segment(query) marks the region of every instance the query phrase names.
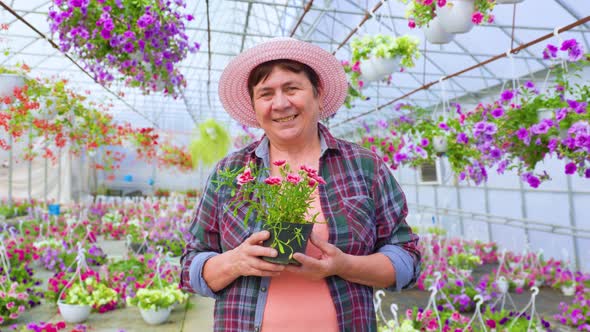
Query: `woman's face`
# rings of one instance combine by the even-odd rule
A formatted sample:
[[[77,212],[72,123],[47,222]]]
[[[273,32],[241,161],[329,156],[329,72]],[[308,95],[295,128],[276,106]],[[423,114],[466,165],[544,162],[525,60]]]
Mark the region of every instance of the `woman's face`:
[[[300,142],[317,135],[317,126],[319,119],[320,96],[315,96],[312,84],[304,73],[295,73],[276,66],[266,79],[253,87],[253,103],[258,123],[272,142],[283,144]]]

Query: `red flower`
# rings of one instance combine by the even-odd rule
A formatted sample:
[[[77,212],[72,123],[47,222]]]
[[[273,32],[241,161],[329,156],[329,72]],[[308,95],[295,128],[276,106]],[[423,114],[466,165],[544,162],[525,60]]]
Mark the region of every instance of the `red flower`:
[[[269,185],[280,185],[281,181],[281,179],[280,177],[272,176],[264,180],[265,183]]]
[[[303,180],[302,179],[298,174],[292,174],[292,173],[287,175],[287,181],[295,185],[296,185]]]
[[[280,166],[279,167],[284,165],[286,162],[286,160],[278,160],[272,163],[276,166]]]
[[[255,180],[252,175],[251,169],[248,167],[247,167],[242,174],[238,175],[236,179],[237,179],[238,185],[242,185]]]

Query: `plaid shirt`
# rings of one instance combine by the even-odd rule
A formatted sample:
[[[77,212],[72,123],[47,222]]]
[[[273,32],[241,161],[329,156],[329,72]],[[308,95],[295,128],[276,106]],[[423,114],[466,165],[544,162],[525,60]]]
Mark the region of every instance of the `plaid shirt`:
[[[413,233],[405,221],[407,206],[405,197],[386,164],[374,153],[357,145],[334,138],[321,123],[319,129],[322,148],[319,173],[328,184],[319,187],[320,203],[325,218],[329,223],[329,241],[345,253],[353,255],[367,255],[377,252],[385,254],[391,261],[396,270],[397,280],[391,290],[400,290],[413,284],[419,275],[421,257],[417,248],[418,236]],[[256,162],[258,167],[269,167],[268,139],[264,136],[261,141],[253,143],[221,160],[209,178],[190,228],[193,238],[188,244],[181,260],[182,268],[180,285],[182,289],[216,298],[214,331],[259,331],[262,320],[270,278],[242,276],[217,293],[213,293],[202,277],[202,269],[207,259],[238,246],[254,232],[260,230],[260,226],[250,221],[248,229],[244,225],[245,207],[235,216],[225,208],[232,198],[228,189],[223,187],[216,191],[216,185],[211,182],[217,178],[217,170],[240,168],[250,161]],[[376,331],[376,318],[373,302],[373,291],[371,287],[347,281],[337,276],[332,276],[325,279],[335,304],[340,331]]]

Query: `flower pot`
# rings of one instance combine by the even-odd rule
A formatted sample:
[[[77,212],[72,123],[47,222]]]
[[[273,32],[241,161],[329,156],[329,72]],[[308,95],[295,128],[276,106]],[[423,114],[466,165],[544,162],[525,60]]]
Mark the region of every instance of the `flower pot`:
[[[5,74],[0,74],[0,98],[8,97],[13,98],[14,90],[16,87],[20,88],[24,86],[25,82],[24,77],[16,74],[3,73]]]
[[[439,153],[442,153],[447,152],[448,148],[448,144],[447,139],[445,136],[434,136],[432,140],[434,150]]]
[[[293,259],[292,255],[297,252],[301,253],[305,253],[306,246],[314,224],[312,223],[292,223],[284,222],[281,228],[277,234],[275,229],[269,228],[266,224],[262,227],[270,232],[270,237],[263,242],[263,246],[269,247],[273,247],[278,251],[278,255],[275,257],[262,257],[263,260],[278,264],[286,265],[291,264],[296,265],[300,265],[300,263]],[[295,236],[300,233],[302,238],[298,241]]]
[[[141,309],[140,307],[140,313],[142,317],[147,324],[154,325],[158,325],[164,323],[169,318],[172,308],[170,307],[168,308],[163,308],[156,310],[149,310]]]
[[[499,4],[514,4],[523,2],[525,0],[496,0],[496,3]]]
[[[459,274],[464,278],[469,278],[472,274],[472,269],[459,269]]]
[[[543,286],[544,282],[543,280],[539,279],[535,279],[533,282],[533,284],[535,287],[539,287]]]
[[[524,285],[524,281],[526,280],[522,279],[514,279],[513,281],[517,289],[518,288],[522,288]]]
[[[379,68],[377,66],[374,61],[374,57],[369,59],[365,60],[360,63],[361,76],[360,77],[362,81],[367,81],[367,82],[379,80],[382,77],[379,72]]]
[[[91,305],[75,305],[63,303],[59,301],[58,302],[59,311],[66,322],[71,323],[80,323],[86,320],[90,313],[91,309]]]
[[[539,123],[540,122],[543,120],[548,119],[553,119],[554,117],[554,111],[550,109],[546,108],[541,108],[537,110],[537,115]]]
[[[452,41],[455,35],[444,30],[442,26],[438,17],[436,17],[432,20],[431,20],[427,26],[423,27],[424,34],[427,41],[433,44],[446,44]]]
[[[576,288],[575,285],[569,286],[562,285],[561,288],[561,292],[562,290],[563,295],[568,296],[573,296],[575,293]]]
[[[496,281],[499,291],[503,294],[507,293],[509,289],[509,282],[502,278]]]
[[[465,33],[470,31],[473,27],[472,16],[475,10],[475,5],[474,0],[451,0],[443,7],[438,7],[436,10],[437,16],[440,18],[440,22],[444,30],[449,33]]]
[[[376,68],[376,69],[380,76],[381,79],[399,70],[400,65],[400,57],[396,57],[392,58],[373,58],[373,64]]]
[[[128,244],[128,249],[130,249],[133,253],[138,254],[144,254],[146,251],[148,247],[148,245],[147,244],[143,245],[143,243],[142,243],[133,242]]]

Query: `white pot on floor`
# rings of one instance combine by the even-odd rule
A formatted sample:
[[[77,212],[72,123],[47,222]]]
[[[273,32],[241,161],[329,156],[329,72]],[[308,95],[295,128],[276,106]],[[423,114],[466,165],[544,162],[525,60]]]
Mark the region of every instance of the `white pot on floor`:
[[[147,324],[154,325],[158,325],[162,324],[167,321],[171,313],[172,307],[167,308],[163,308],[156,310],[145,310],[140,308],[140,313],[142,317]]]
[[[75,305],[58,302],[59,311],[66,322],[71,323],[80,323],[84,321],[89,317],[91,309],[91,305]]]

